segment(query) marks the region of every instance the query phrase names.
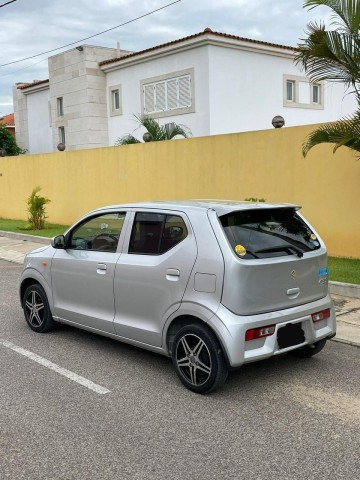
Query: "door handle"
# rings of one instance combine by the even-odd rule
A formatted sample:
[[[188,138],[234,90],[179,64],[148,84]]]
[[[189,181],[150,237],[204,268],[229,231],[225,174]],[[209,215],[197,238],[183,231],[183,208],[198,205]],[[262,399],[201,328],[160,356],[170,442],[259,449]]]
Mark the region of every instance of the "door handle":
[[[176,281],[178,280],[180,276],[180,272],[178,269],[170,268],[166,270],[166,279],[170,281]]]
[[[294,299],[298,297],[300,293],[300,288],[292,288],[287,290],[287,295],[290,299]]]
[[[97,266],[97,273],[100,274],[105,274],[107,270],[107,268],[106,264],[100,263]]]
[[[167,275],[176,276],[180,276],[180,271],[178,269],[170,268],[168,269],[167,270]]]

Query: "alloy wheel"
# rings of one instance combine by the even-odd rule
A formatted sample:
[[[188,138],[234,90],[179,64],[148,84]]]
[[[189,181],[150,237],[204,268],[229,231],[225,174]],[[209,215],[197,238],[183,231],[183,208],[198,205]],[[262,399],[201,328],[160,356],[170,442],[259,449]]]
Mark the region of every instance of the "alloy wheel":
[[[201,338],[194,334],[184,334],[178,343],[176,351],[176,361],[179,371],[184,378],[194,386],[201,386],[207,382],[211,374],[212,369],[211,356],[208,348],[204,341]]]
[[[25,307],[28,320],[31,325],[35,327],[39,327],[43,324],[44,320],[44,313],[45,315],[44,305],[43,301],[41,297],[35,290],[31,290],[28,295],[25,302]]]

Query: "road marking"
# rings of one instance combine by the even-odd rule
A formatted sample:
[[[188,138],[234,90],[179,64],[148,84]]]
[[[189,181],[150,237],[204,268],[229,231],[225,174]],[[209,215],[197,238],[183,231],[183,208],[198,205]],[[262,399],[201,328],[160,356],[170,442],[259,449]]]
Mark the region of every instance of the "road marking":
[[[111,391],[73,372],[61,367],[54,363],[34,353],[7,341],[0,341],[0,344],[40,364],[81,385],[101,395],[106,394],[111,392]]]

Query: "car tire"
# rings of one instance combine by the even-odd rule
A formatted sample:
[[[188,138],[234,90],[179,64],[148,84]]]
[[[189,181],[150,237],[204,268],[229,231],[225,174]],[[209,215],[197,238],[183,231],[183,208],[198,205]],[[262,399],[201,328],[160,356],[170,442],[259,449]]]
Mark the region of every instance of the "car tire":
[[[209,393],[222,385],[226,380],[228,373],[228,369],[223,351],[216,337],[210,329],[204,326],[195,324],[186,326],[180,329],[175,336],[174,341],[172,355],[173,364],[176,372],[185,387],[194,392],[201,394]]]
[[[39,284],[32,284],[25,291],[22,300],[22,302],[25,318],[30,328],[34,331],[40,333],[48,332],[56,328],[56,323],[53,319],[45,291]]]
[[[307,345],[298,349],[291,351],[291,355],[301,358],[309,358],[318,353],[325,347],[327,340],[328,339],[322,339],[317,342],[310,345]]]

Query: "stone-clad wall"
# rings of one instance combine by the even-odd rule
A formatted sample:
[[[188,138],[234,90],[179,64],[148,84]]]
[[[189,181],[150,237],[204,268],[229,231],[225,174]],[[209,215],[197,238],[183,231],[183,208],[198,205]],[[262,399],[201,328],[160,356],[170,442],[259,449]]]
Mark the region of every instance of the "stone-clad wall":
[[[55,151],[59,141],[59,127],[65,127],[66,150],[77,150],[83,148],[91,148],[109,145],[108,134],[108,122],[105,75],[100,69],[98,65],[100,61],[119,56],[119,50],[84,45],[80,51],[76,48],[49,58],[50,97],[53,132],[53,146]],[[58,116],[57,99],[62,97],[64,112],[62,116]]]

